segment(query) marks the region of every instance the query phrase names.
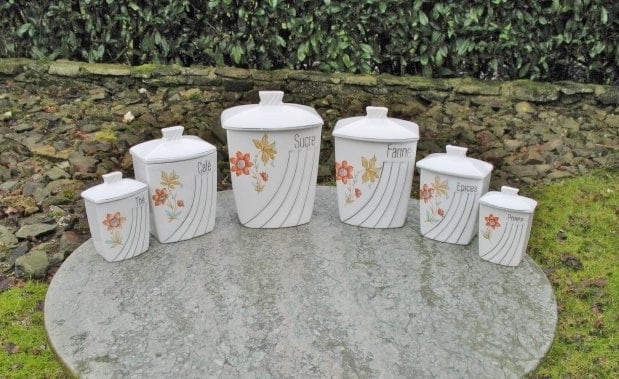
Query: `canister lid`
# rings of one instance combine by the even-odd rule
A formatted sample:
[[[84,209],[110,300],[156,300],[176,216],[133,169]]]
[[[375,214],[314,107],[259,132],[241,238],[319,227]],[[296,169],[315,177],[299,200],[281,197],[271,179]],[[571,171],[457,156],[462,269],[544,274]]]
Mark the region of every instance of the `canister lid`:
[[[259,104],[242,105],[229,108],[223,111],[221,117],[221,121],[223,129],[240,130],[287,130],[305,128],[312,126],[322,126],[323,120],[314,108],[302,105],[290,103],[286,103],[282,102],[284,91],[259,91],[260,100]]]
[[[500,192],[496,191],[489,191],[480,198],[480,203],[491,207],[502,209],[526,213],[533,213],[537,203],[535,200],[522,196],[518,195],[519,189],[507,186],[502,186]]]
[[[94,203],[105,203],[129,197],[147,189],[147,185],[136,180],[126,178],[122,179],[122,173],[118,171],[114,171],[107,174],[102,175],[103,183],[92,187],[82,192],[81,195],[85,199]]]
[[[162,138],[141,143],[131,148],[130,153],[135,157],[147,163],[162,163],[180,161],[192,159],[207,155],[207,154],[216,150],[214,146],[196,136],[183,136],[184,126],[175,126],[162,129]]]
[[[368,106],[366,109],[366,115],[362,116],[346,118],[338,121],[334,127],[333,136],[358,140],[370,141],[393,142],[418,141],[419,137],[419,130],[418,125],[412,122],[394,118],[387,118],[388,108],[382,107]]]
[[[466,157],[467,148],[450,145],[446,145],[446,153],[438,153],[432,154],[417,162],[417,168],[433,171],[439,173],[466,178],[481,179],[486,177],[493,170],[493,165],[484,161],[468,157]]]

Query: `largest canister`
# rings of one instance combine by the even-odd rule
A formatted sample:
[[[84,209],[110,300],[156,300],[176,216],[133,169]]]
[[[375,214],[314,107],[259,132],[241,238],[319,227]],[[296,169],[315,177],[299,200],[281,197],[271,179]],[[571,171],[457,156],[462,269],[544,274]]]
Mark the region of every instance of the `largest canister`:
[[[296,226],[310,222],[315,196],[323,120],[314,108],[308,106],[283,102],[283,91],[259,91],[259,104],[241,105],[226,109],[221,116],[222,127],[227,130],[230,171],[235,202],[238,216],[242,225],[252,228],[275,228]]]

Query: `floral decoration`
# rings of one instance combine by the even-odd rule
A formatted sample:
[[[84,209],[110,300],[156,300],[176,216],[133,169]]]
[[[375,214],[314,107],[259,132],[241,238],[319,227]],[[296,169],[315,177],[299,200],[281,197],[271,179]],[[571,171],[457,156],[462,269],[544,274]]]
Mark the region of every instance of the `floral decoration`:
[[[257,150],[255,155],[253,161],[249,152],[236,151],[236,155],[230,158],[231,171],[237,176],[246,175],[251,177],[254,181],[254,190],[261,193],[269,179],[268,169],[267,171],[268,166],[274,167],[274,160],[277,153],[275,146],[275,141],[270,141],[266,132],[260,139],[251,139]]]
[[[359,171],[355,171],[354,167],[346,160],[339,162],[335,161],[336,181],[340,181],[345,187],[345,205],[351,204],[357,199],[361,197],[363,193],[361,189],[357,186],[359,181],[363,184],[367,184],[370,186],[378,180],[380,176],[381,167],[377,167],[377,157],[368,158],[361,156],[361,163],[363,168]]]
[[[430,183],[423,183],[421,186],[419,196],[421,201],[422,201],[427,205],[425,222],[428,222],[432,224],[439,222],[445,215],[445,210],[441,206],[441,202],[448,197],[449,191],[447,180],[442,180],[440,176],[435,176],[434,181]]]
[[[482,236],[487,239],[491,239],[493,231],[501,227],[500,221],[498,216],[495,216],[491,213],[484,217],[486,229],[482,232]]]
[[[120,212],[116,212],[113,214],[107,212],[106,217],[102,222],[109,232],[110,232],[109,237],[105,242],[113,248],[122,245],[122,237],[120,231],[122,230],[122,226],[126,219]]]
[[[154,193],[151,198],[156,207],[161,206],[166,206],[165,212],[169,222],[177,220],[182,213],[181,207],[182,209],[184,206],[184,200],[176,198],[178,195],[176,191],[177,187],[182,187],[182,183],[177,173],[173,170],[169,173],[162,171],[161,174],[161,178],[160,183],[163,188],[156,188]]]

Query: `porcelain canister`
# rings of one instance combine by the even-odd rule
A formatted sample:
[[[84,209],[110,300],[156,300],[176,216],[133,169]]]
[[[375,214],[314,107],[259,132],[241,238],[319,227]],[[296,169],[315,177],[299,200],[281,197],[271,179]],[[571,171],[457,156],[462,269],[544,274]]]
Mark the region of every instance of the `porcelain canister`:
[[[210,144],[196,136],[183,136],[184,129],[181,125],[162,129],[162,138],[141,143],[131,148],[136,179],[148,184],[151,221],[151,232],[159,242],[168,243],[189,239],[204,234],[214,229],[216,206],[216,181],[217,177],[216,162],[216,148]]]
[[[518,195],[518,189],[502,185],[500,192],[491,191],[482,196],[480,200],[479,233],[479,254],[482,259],[498,264],[508,266],[518,266],[526,250],[530,234],[534,210],[537,204],[535,200]]]
[[[366,108],[366,116],[346,118],[338,121],[333,132],[335,139],[335,171],[339,214],[342,222],[352,225],[373,228],[396,228],[404,225],[410,196],[419,131],[417,124],[408,121],[387,117],[388,108],[371,106]]]
[[[149,247],[149,210],[147,202],[148,193],[146,185],[135,180],[122,178],[122,172],[112,172],[102,176],[103,183],[90,188],[82,192],[81,196],[85,199],[85,204],[88,222],[95,249],[106,261],[113,262],[131,258],[145,252]]]
[[[432,154],[416,163],[420,173],[420,224],[421,234],[428,238],[443,242],[465,245],[469,243],[478,231],[479,198],[488,191],[490,176],[493,166],[489,163],[466,156],[467,148],[448,145],[445,153]]]
[[[271,228],[288,227],[308,223],[312,215],[316,186],[321,137],[322,119],[315,109],[307,106],[283,102],[283,91],[259,91],[260,104],[241,105],[226,109],[221,116],[222,127],[227,130],[229,159],[234,197],[240,224],[252,228]]]

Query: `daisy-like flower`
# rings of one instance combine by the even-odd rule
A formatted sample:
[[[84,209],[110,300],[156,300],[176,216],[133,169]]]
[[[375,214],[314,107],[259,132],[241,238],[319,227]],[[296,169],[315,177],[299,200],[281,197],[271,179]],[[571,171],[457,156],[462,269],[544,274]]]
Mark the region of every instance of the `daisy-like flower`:
[[[485,225],[490,228],[495,229],[501,226],[499,222],[499,217],[492,214],[488,214],[490,215],[484,217],[485,221]]]
[[[167,190],[166,188],[163,188],[159,189],[155,189],[155,193],[152,197],[155,206],[164,205],[167,200],[169,195]]]
[[[120,212],[116,212],[113,214],[107,213],[106,218],[102,223],[106,226],[108,231],[113,230],[119,228],[121,228],[124,221],[126,221],[126,218],[122,216]]]
[[[181,184],[179,176],[173,171],[169,174],[163,171],[161,173],[161,185],[170,189],[174,189],[176,186],[180,186]]]
[[[230,158],[231,170],[233,172],[238,176],[243,175],[249,175],[250,171],[249,169],[254,165],[251,161],[249,153],[242,153],[241,151],[237,151],[235,156]]]
[[[335,163],[336,167],[336,180],[341,180],[343,184],[347,184],[347,183],[349,179],[353,179],[353,166],[350,166],[346,160],[343,160],[341,163],[337,162]]]
[[[370,159],[361,156],[362,161],[362,165],[364,169],[362,176],[362,183],[375,182],[379,177],[378,173],[378,169],[376,166],[376,155]]]
[[[277,152],[275,149],[275,142],[270,142],[266,133],[259,139],[251,139],[254,145],[260,152],[260,158],[263,164],[267,164],[270,160],[274,159],[275,155]]]

